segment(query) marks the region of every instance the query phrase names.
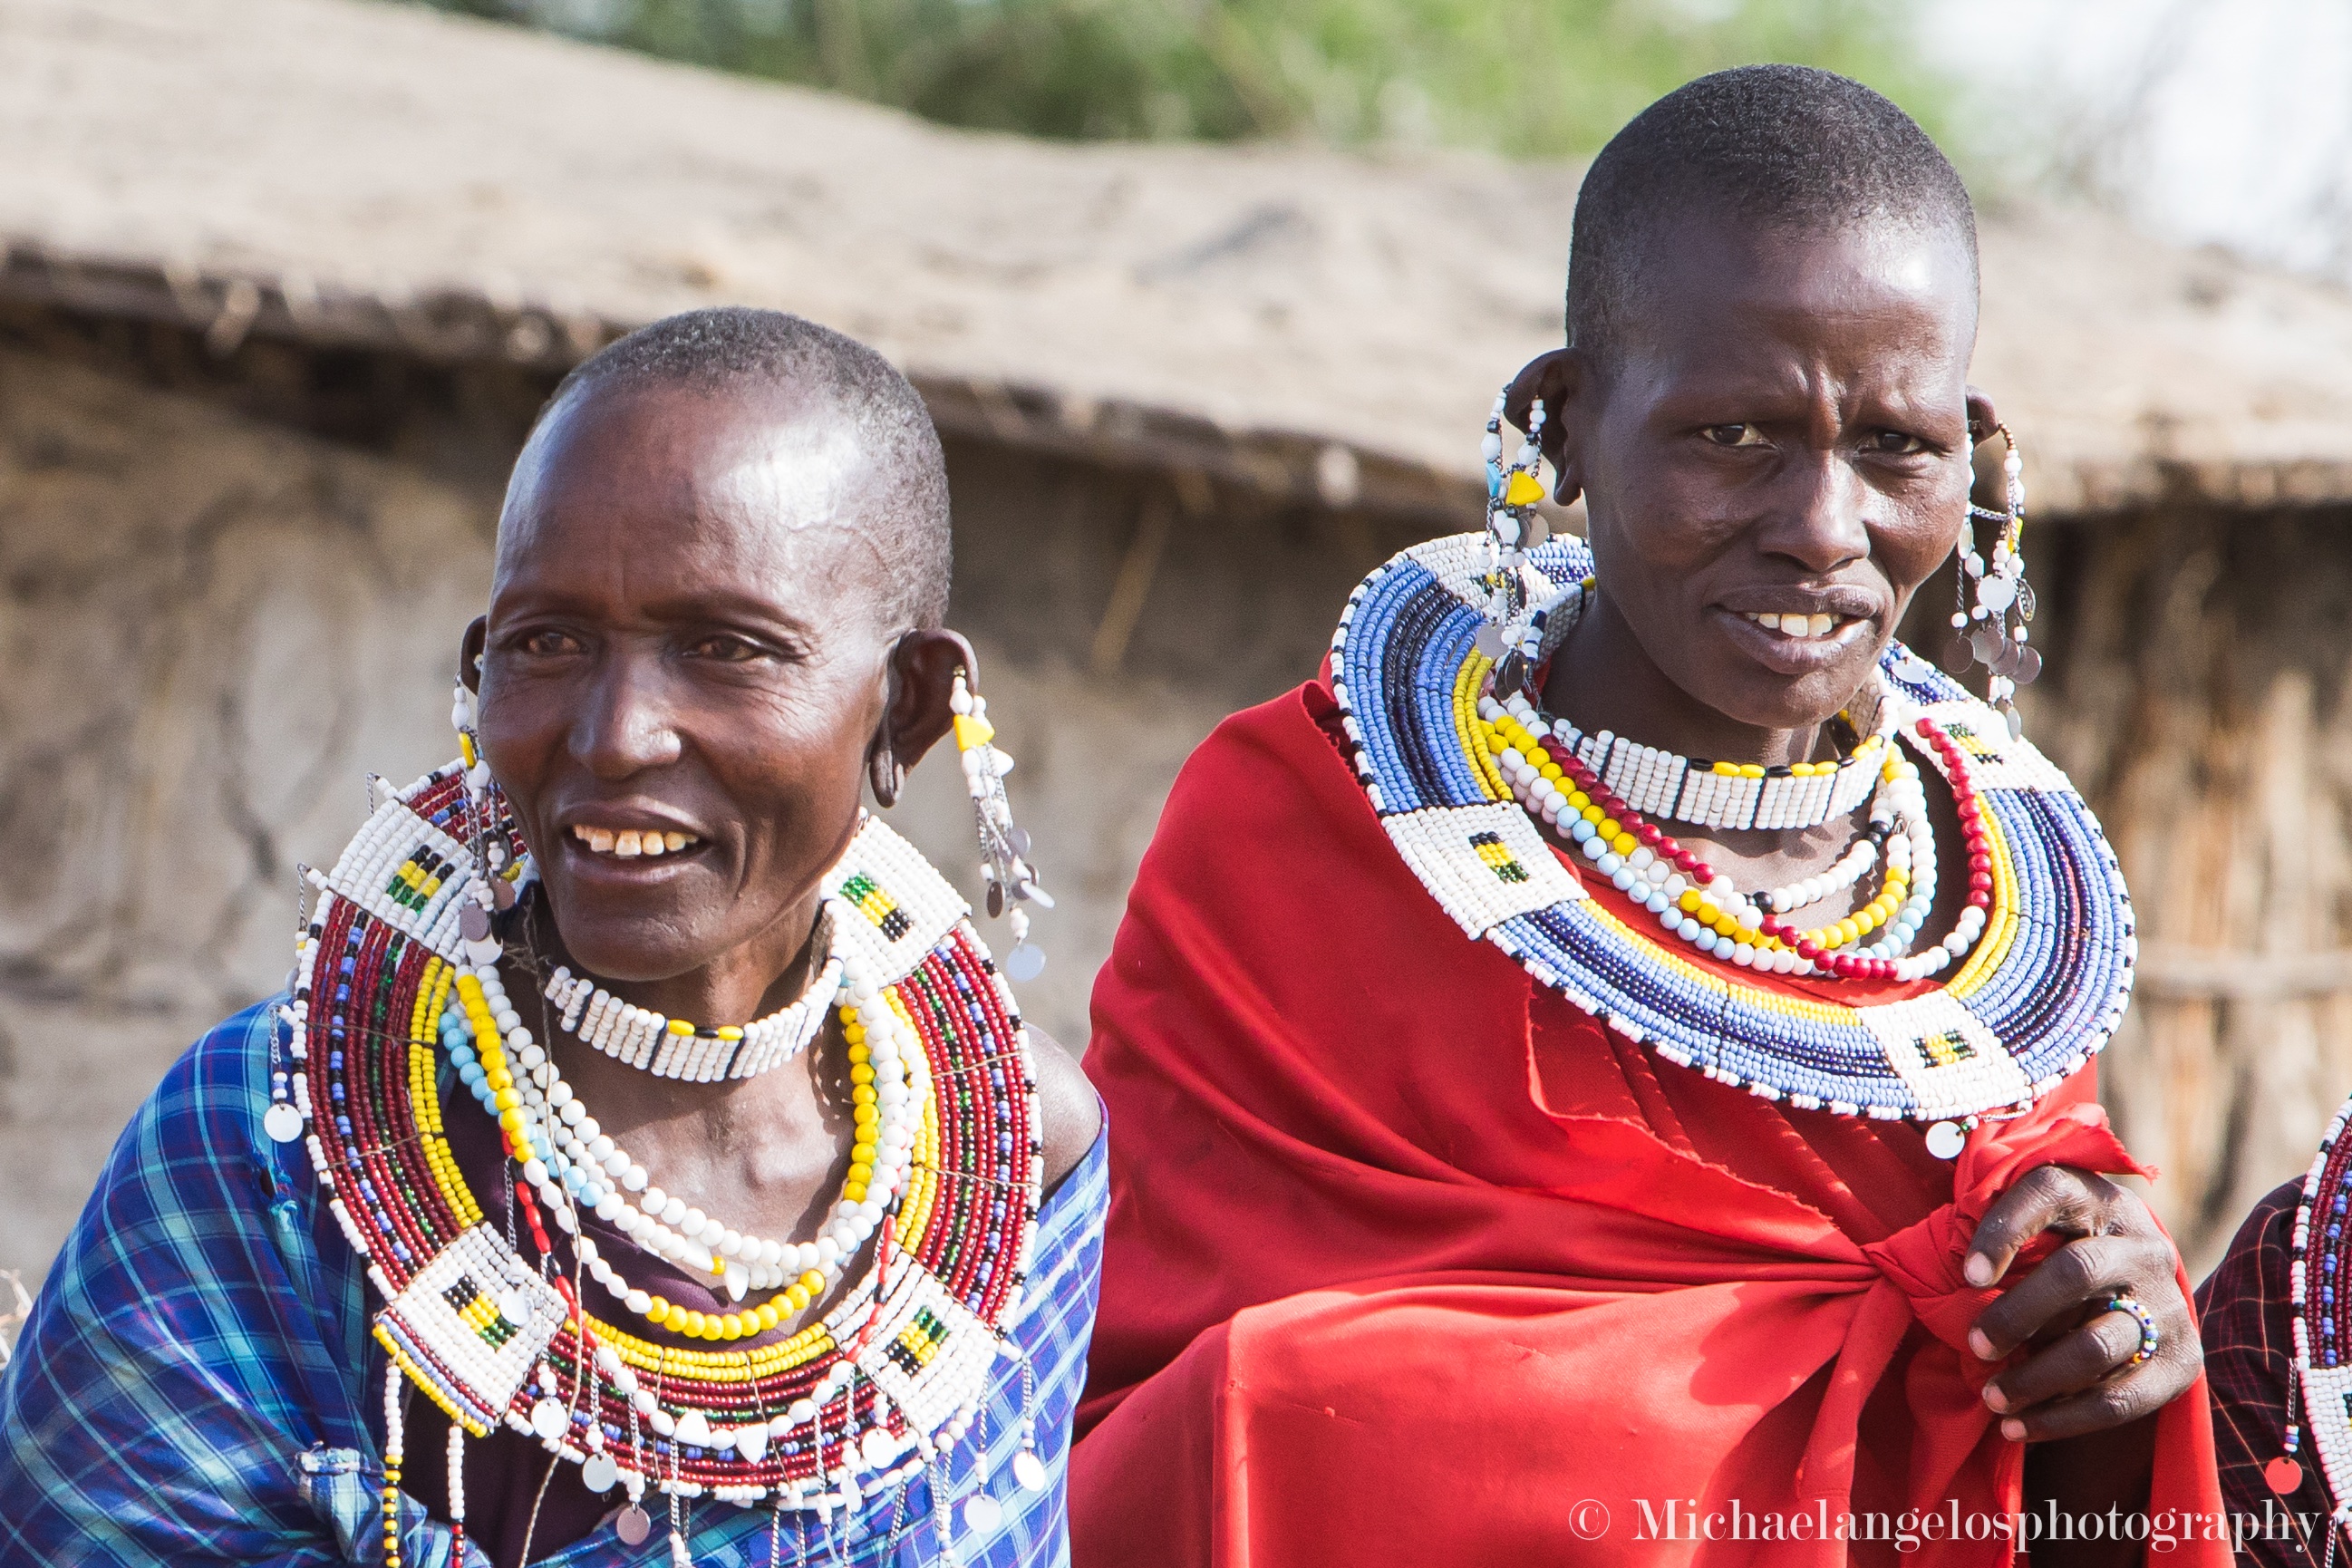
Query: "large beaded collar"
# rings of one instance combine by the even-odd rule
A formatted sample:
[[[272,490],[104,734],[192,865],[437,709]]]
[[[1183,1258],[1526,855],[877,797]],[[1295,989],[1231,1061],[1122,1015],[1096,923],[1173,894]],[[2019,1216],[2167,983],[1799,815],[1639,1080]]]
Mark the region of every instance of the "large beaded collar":
[[[310,874],[318,903],[302,928],[295,993],[287,1008],[293,1072],[279,1075],[267,1123],[273,1137],[303,1139],[331,1209],[383,1300],[373,1333],[395,1367],[475,1437],[504,1424],[583,1468],[593,1489],[625,1489],[640,1534],[646,1490],[828,1511],[914,1478],[964,1435],[1011,1341],[1036,1230],[1043,1165],[1030,1048],[1013,998],[954,890],[903,838],[869,818],[823,884],[835,907],[833,950],[906,1023],[916,1131],[907,1181],[883,1209],[875,1261],[823,1316],[778,1342],[696,1349],[642,1340],[591,1316],[573,1268],[541,1267],[552,1247],[533,1208],[541,1260],[521,1247],[506,1194],[471,1193],[444,1137],[442,1086],[457,1071],[447,1051],[497,973],[485,910],[510,906],[527,858],[499,793],[454,763],[400,792],[380,785],[380,805],[330,872]],[[544,1224],[571,1232],[578,1221],[560,1205]],[[1036,1469],[1025,1446],[1015,1474]]]
[[[1918,748],[1948,779],[1958,757],[1981,804],[1993,880],[1990,913],[1973,949],[1929,989],[1903,999],[1855,1005],[1820,999],[1834,982],[1799,995],[1747,982],[1744,970],[1700,962],[1618,919],[1552,851],[1536,823],[1479,760],[1475,716],[1494,668],[1478,647],[1491,589],[1486,536],[1465,534],[1428,542],[1391,558],[1354,590],[1332,643],[1331,671],[1360,780],[1398,853],[1444,910],[1474,939],[1490,942],[1585,1013],[1673,1061],[1798,1108],[1927,1123],[2012,1113],[2028,1107],[2079,1069],[2110,1037],[2126,1008],[2136,955],[2133,912],[2116,858],[2091,813],[2062,773],[1957,683],[1895,644],[1881,662],[1885,700],[1906,704],[1905,738],[1922,718],[1957,745]],[[1522,557],[1559,595],[1590,577],[1592,558],[1581,541],[1560,536]]]

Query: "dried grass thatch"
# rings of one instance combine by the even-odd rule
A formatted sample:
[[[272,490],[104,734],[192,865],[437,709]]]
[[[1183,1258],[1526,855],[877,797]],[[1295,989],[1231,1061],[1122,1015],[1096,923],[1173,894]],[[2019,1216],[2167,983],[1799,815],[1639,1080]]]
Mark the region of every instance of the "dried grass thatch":
[[[874,342],[914,370],[952,422],[1080,451],[1126,449],[1344,500],[1365,494],[1415,507],[1461,493],[1493,386],[1559,336],[1559,295],[1576,172],[1465,156],[1366,157],[1291,149],[1055,145],[943,130],[814,92],[736,80],[532,35],[358,0],[0,0],[0,234],[21,247],[0,293],[45,290],[201,317],[224,342],[255,330],[393,339],[425,352],[564,361],[614,327],[717,300],[790,307]],[[2352,499],[2352,303],[2338,292],[2139,239],[2099,219],[2034,213],[1994,216],[1984,226],[1986,307],[1978,374],[2034,447],[2043,503],[2057,511],[2103,510],[2184,494],[2230,503]]]

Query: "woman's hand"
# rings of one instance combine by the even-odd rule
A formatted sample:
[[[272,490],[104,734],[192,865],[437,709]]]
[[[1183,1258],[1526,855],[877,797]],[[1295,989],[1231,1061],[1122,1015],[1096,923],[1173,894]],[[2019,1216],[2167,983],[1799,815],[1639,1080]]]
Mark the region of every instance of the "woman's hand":
[[[2177,1252],[2137,1195],[2099,1175],[2069,1167],[2045,1165],[2032,1169],[1994,1204],[1977,1227],[1963,1270],[1970,1285],[2000,1284],[2021,1249],[2045,1229],[2070,1238],[1983,1310],[1969,1333],[1970,1349],[1984,1360],[1999,1360],[2024,1344],[2032,1353],[1987,1384],[1982,1395],[2011,1440],[2036,1442],[2115,1429],[2149,1415],[2185,1391],[2199,1374],[2203,1358],[2188,1302],[2179,1286]],[[2142,1346],[2142,1325],[2130,1312],[2107,1307],[2118,1292],[2135,1299],[2148,1313],[2157,1333],[2154,1354],[2132,1365]]]

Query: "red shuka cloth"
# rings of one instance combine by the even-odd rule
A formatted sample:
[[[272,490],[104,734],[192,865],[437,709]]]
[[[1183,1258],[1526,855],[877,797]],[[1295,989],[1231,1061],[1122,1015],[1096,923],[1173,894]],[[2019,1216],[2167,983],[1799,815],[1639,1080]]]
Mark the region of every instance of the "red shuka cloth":
[[[1177,780],[1097,992],[1089,1068],[1111,1111],[1113,1203],[1088,1394],[1070,1471],[1072,1540],[1078,1568],[1845,1561],[1846,1546],[1814,1536],[1847,1509],[2002,1516],[2020,1506],[2021,1458],[1978,1396],[1990,1367],[1965,1351],[1966,1330],[1991,1297],[1958,1276],[1973,1223],[2019,1173],[2047,1162],[2132,1172],[2081,1073],[2025,1117],[1979,1128],[1957,1163],[1933,1159],[1916,1128],[1789,1110],[1662,1061],[1602,1027],[1448,917],[1397,856],[1335,743],[1336,706],[1320,682],[1227,721]],[[2203,1383],[2162,1413],[2152,1511],[2221,1509]],[[1934,1542],[1900,1560],[1929,1563],[2006,1562],[2008,1542]],[[1725,1531],[1779,1532],[1763,1542],[1685,1541],[1694,1507]],[[2198,1544],[2158,1562],[2226,1563],[2227,1549]]]

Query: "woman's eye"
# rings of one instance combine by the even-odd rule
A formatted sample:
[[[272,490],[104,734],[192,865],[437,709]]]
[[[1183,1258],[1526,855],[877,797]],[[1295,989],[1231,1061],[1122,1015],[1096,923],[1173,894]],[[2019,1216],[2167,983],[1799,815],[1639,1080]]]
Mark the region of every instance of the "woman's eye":
[[[1712,444],[1727,447],[1759,447],[1766,444],[1760,429],[1749,424],[1727,424],[1706,427],[1701,434]]]
[[[530,633],[520,639],[518,645],[522,652],[539,656],[552,656],[575,651],[579,646],[577,640],[565,633],[552,630],[541,630]]]
[[[705,638],[693,645],[691,650],[696,656],[728,663],[750,662],[764,656],[765,650],[744,638],[730,636],[719,636]]]
[[[1920,438],[1904,432],[1894,430],[1877,431],[1865,441],[1865,448],[1871,452],[1883,455],[1912,455],[1927,450],[1927,444]]]

